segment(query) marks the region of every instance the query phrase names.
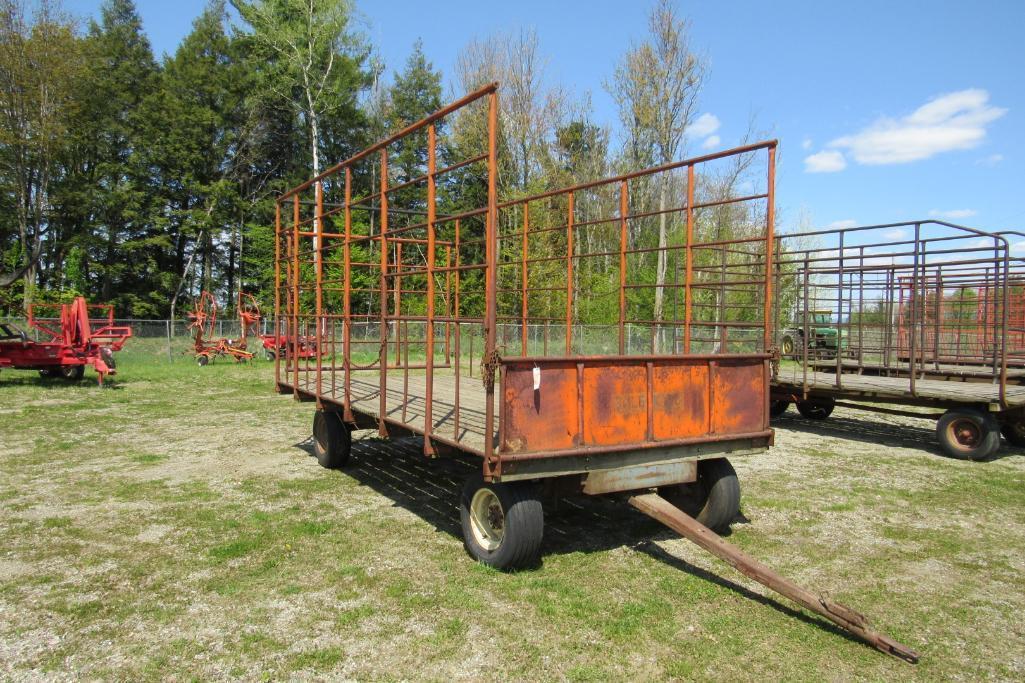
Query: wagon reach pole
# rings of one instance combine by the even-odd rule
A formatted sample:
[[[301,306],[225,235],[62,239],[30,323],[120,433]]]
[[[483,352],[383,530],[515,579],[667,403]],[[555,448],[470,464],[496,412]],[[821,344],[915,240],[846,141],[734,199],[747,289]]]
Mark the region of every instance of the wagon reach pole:
[[[793,601],[807,609],[822,616],[881,651],[911,663],[918,663],[919,653],[871,629],[866,617],[857,612],[826,597],[817,595],[799,586],[725,541],[720,536],[677,508],[657,494],[648,493],[629,497],[628,502],[641,512],[664,524],[681,535],[732,566],[743,574]]]

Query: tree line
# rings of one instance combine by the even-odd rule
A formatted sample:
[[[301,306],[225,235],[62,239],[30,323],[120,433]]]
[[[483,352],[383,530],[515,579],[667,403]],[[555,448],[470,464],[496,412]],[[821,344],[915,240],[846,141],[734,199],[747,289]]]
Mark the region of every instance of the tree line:
[[[155,57],[133,0],[104,0],[98,19],[84,24],[63,12],[57,0],[0,0],[0,314],[17,314],[30,302],[84,295],[92,301],[114,303],[119,317],[178,317],[200,290],[210,290],[227,304],[241,291],[253,292],[265,303],[272,301],[274,197],[357,151],[438,109],[446,99],[442,73],[433,66],[419,40],[400,69],[388,69],[357,24],[349,0],[211,0],[172,56]],[[611,130],[594,122],[588,96],[548,83],[544,51],[534,31],[518,30],[468,42],[449,76],[452,98],[493,80],[501,82],[500,195],[512,198],[684,158],[692,145],[688,129],[695,119],[708,62],[690,46],[689,26],[669,0],[658,0],[651,10],[647,35],[624,54],[606,84],[621,113],[620,144],[614,144]],[[681,225],[663,211],[687,196],[681,175],[664,174],[633,201],[652,207],[652,219],[631,224],[631,245],[658,247],[639,268],[653,284],[667,283],[681,263],[665,246],[680,238]],[[700,223],[717,238],[752,230],[764,217],[741,205],[726,205],[702,214]],[[731,196],[748,180],[750,159],[738,159],[734,165],[700,181],[703,197]],[[663,287],[655,286],[642,306],[654,320],[669,317]],[[605,278],[619,278],[614,269],[578,272],[579,285],[600,291]],[[411,174],[425,163],[412,144],[395,165]],[[448,146],[473,131],[464,126],[439,130]],[[608,251],[602,242],[584,245],[592,253]],[[597,232],[585,239],[612,241]]]

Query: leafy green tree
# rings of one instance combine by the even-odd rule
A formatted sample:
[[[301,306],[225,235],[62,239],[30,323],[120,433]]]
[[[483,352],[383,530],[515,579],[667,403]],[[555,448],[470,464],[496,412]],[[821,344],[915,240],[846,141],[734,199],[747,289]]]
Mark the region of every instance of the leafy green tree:
[[[23,303],[30,303],[52,216],[52,186],[60,171],[60,158],[64,150],[64,140],[74,106],[74,85],[79,76],[79,46],[71,22],[62,16],[56,3],[45,0],[39,3],[34,14],[27,17],[26,4],[20,0],[3,0],[0,4],[0,156],[5,204],[14,211],[14,226],[5,221],[0,226],[0,256],[12,247],[17,256],[6,273],[0,270],[0,286],[7,286],[23,278]]]

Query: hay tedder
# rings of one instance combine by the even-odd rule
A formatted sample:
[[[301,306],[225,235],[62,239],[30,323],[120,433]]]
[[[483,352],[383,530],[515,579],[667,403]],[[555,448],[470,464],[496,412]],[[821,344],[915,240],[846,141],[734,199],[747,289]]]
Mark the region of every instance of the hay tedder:
[[[191,321],[188,328],[194,332],[193,352],[198,365],[206,367],[215,357],[230,357],[237,363],[244,362],[252,359],[254,354],[247,350],[248,331],[259,322],[259,310],[254,299],[250,295],[239,294],[238,308],[241,324],[241,337],[237,340],[222,337],[214,339],[214,330],[216,326],[218,306],[215,297],[209,292],[203,291],[188,316]]]
[[[88,305],[84,297],[77,297],[71,304],[31,304],[27,311],[27,326],[44,336],[45,341],[31,340],[25,332],[8,323],[0,324],[0,369],[37,370],[42,377],[63,377],[70,381],[82,380],[86,366],[91,366],[96,370],[101,386],[106,375],[116,374],[114,352],[121,350],[126,340],[132,336],[131,327],[114,325],[113,307],[109,305]],[[56,317],[40,317],[39,312],[56,311]],[[97,315],[91,318],[90,311]]]

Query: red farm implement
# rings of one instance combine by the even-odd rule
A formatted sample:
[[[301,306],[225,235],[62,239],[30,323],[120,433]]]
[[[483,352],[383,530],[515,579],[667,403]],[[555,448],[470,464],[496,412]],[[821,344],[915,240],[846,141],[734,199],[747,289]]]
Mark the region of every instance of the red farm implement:
[[[89,305],[83,297],[77,297],[71,304],[33,304],[28,307],[27,325],[43,337],[42,341],[31,340],[26,333],[8,324],[0,324],[0,368],[7,369],[37,370],[42,377],[63,377],[71,381],[79,381],[83,376],[86,365],[96,369],[101,386],[105,375],[115,374],[114,352],[121,350],[126,340],[132,336],[131,327],[114,325],[113,307],[108,305]],[[39,313],[57,311],[57,317],[40,317]]]
[[[188,328],[194,331],[194,341],[193,352],[198,365],[205,366],[218,357],[230,357],[236,362],[244,362],[252,359],[254,354],[246,349],[249,329],[255,327],[259,320],[259,310],[254,299],[248,295],[240,295],[238,308],[241,322],[241,337],[237,340],[222,337],[214,339],[214,332],[216,328],[218,307],[215,297],[210,292],[204,291],[195,303],[192,311],[188,315],[191,322]]]
[[[739,511],[740,487],[728,458],[759,454],[772,445],[769,410],[773,333],[775,140],[506,201],[498,201],[498,87],[492,83],[279,196],[275,210],[275,335],[313,341],[318,352],[305,357],[287,343],[274,362],[277,391],[315,404],[312,449],[324,467],[340,467],[349,460],[354,429],[375,429],[381,436],[413,436],[426,457],[463,456],[476,464],[458,497],[464,544],[472,557],[498,569],[532,566],[539,557],[544,525],[542,496],[617,495],[744,573],[892,655],[916,662],[917,654],[869,628],[863,615],[796,586],[721,539],[711,528],[727,528]],[[748,168],[750,190],[743,196],[724,193],[716,181]],[[439,141],[445,127],[459,124],[470,134],[455,147]]]

